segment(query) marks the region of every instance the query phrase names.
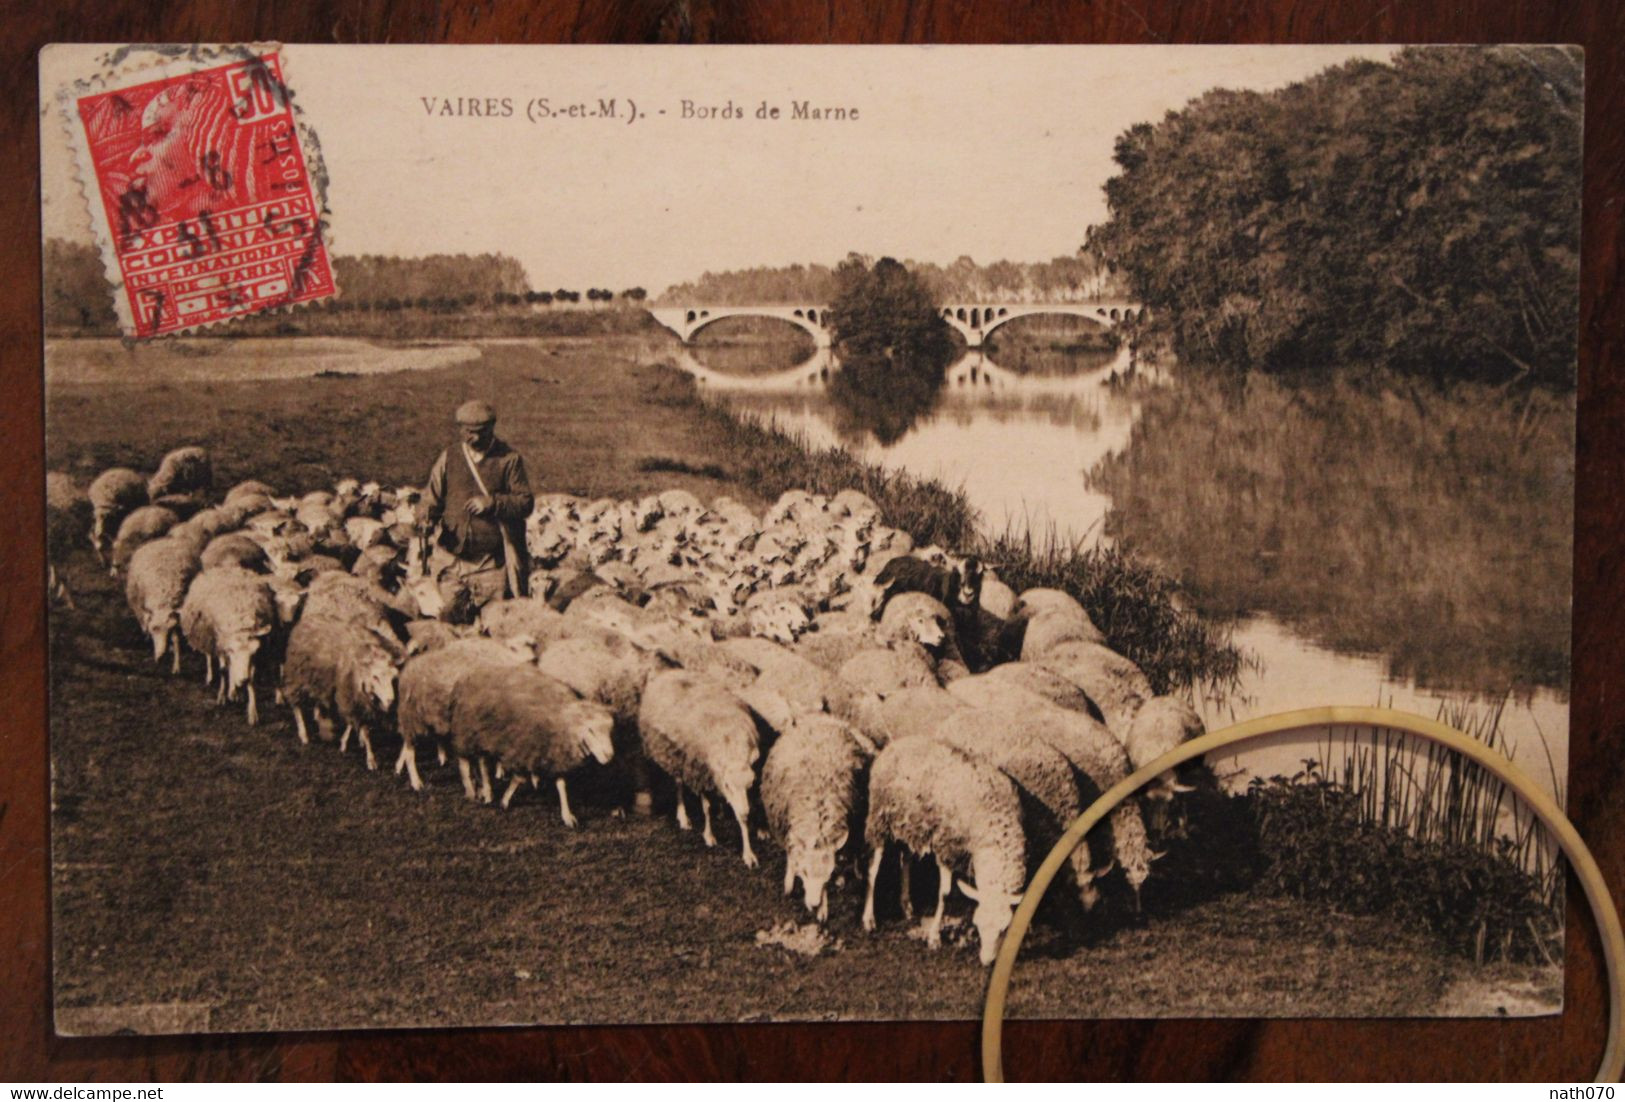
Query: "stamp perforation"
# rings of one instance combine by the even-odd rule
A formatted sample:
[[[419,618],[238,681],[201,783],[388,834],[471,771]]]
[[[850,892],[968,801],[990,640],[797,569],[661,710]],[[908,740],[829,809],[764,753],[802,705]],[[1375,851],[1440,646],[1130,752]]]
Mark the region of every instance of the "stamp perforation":
[[[318,141],[291,89],[286,55],[277,42],[218,45],[124,46],[102,55],[99,71],[57,89],[58,112],[72,149],[75,181],[89,218],[103,272],[113,289],[114,309],[126,339],[193,333],[247,314],[287,312],[306,303],[336,296],[338,289],[331,262],[332,233],[325,166]],[[158,124],[149,140],[147,116],[176,88],[191,101],[207,101],[189,116],[250,146],[251,152],[229,164],[216,147],[199,157],[183,184],[223,202],[218,210],[183,205],[171,218],[148,195],[149,146],[190,143],[191,132],[172,136]],[[84,106],[93,105],[119,124],[118,142],[129,143],[129,110],[137,101],[144,109],[123,185],[103,186],[109,159],[100,159]],[[232,204],[244,189],[267,184],[279,193]],[[256,149],[252,145],[260,129],[273,135]],[[250,227],[241,215],[256,212],[260,224]],[[241,163],[268,152],[262,163]],[[279,181],[260,180],[279,171]],[[232,176],[232,167],[253,176]],[[131,104],[118,97],[131,92]]]

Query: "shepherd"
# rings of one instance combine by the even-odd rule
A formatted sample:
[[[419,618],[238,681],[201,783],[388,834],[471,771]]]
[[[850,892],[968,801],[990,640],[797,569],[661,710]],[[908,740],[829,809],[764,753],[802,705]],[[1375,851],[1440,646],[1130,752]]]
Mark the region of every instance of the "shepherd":
[[[446,619],[471,621],[485,604],[505,597],[525,595],[528,567],[523,525],[534,504],[523,457],[495,435],[496,413],[489,403],[471,399],[454,412],[461,439],[441,452],[432,465],[426,491],[426,523],[440,526],[427,564],[446,601]]]

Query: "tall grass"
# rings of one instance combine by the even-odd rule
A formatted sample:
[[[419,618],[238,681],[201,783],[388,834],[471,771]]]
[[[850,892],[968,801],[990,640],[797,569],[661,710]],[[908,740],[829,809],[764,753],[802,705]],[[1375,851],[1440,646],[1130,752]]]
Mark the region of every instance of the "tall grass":
[[[887,523],[909,533],[918,544],[936,544],[947,548],[968,549],[976,545],[978,516],[963,493],[938,482],[862,461],[840,447],[816,447],[803,436],[782,431],[775,423],[737,414],[718,403],[702,401],[695,392],[692,399],[706,423],[710,435],[735,478],[765,498],[773,498],[787,490],[796,488],[832,495],[846,489],[856,489],[875,501]]]
[[[1360,818],[1377,826],[1401,831],[1425,844],[1471,849],[1507,861],[1529,873],[1541,886],[1541,896],[1555,909],[1561,897],[1562,875],[1551,841],[1532,812],[1503,780],[1481,765],[1442,745],[1391,729],[1330,728],[1320,752],[1320,773],[1358,798]],[[1514,749],[1501,724],[1508,698],[1502,697],[1486,707],[1461,698],[1440,703],[1435,719],[1457,729],[1511,761]],[[1563,788],[1544,735],[1535,730],[1545,755],[1546,769],[1557,799],[1563,801]]]
[[[735,479],[766,499],[795,488],[832,495],[846,489],[857,489],[875,501],[887,523],[909,533],[919,546],[935,544],[962,554],[975,554],[994,566],[1001,578],[1017,590],[1038,586],[1059,588],[1078,598],[1113,648],[1138,663],[1158,693],[1189,685],[1218,692],[1234,686],[1245,659],[1224,630],[1180,605],[1176,583],[1149,563],[1114,549],[1061,540],[1053,530],[1040,538],[1024,527],[988,534],[981,529],[979,516],[962,490],[862,460],[838,447],[817,447],[800,435],[787,433],[774,424],[701,399],[689,375],[670,367],[650,382],[654,400],[670,404],[691,404],[706,426],[706,435]]]
[[[1249,658],[1230,642],[1228,631],[1180,604],[1178,583],[1154,565],[1113,546],[1063,539],[1053,527],[1042,536],[1035,535],[1030,526],[1011,525],[1002,532],[985,536],[976,543],[980,554],[1017,592],[1034,586],[1061,589],[1079,599],[1112,648],[1134,660],[1160,694],[1185,686],[1220,695],[1234,689]]]
[[[1392,728],[1329,728],[1316,754],[1295,777],[1254,781],[1248,795],[1258,817],[1261,848],[1268,862],[1263,886],[1356,913],[1383,911],[1417,922],[1480,963],[1490,958],[1551,960],[1561,932],[1563,876],[1554,845],[1533,814],[1495,774],[1452,750]],[[1513,750],[1501,726],[1505,698],[1487,707],[1460,702],[1441,704],[1437,718],[1511,759]],[[1545,762],[1560,801],[1563,793],[1548,748]]]

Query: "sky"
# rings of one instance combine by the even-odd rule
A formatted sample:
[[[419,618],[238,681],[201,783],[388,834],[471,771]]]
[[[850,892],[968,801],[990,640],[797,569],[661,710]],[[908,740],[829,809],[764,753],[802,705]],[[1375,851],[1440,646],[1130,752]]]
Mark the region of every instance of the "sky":
[[[506,253],[521,260],[535,288],[644,287],[652,292],[710,271],[801,263],[834,263],[851,251],[946,263],[966,254],[981,262],[1043,260],[1076,251],[1087,227],[1106,217],[1102,185],[1115,171],[1111,156],[1115,137],[1136,122],[1154,121],[1212,87],[1267,89],[1283,86],[1353,57],[1389,59],[1394,47],[565,47],[294,45],[284,46],[286,81],[320,145],[330,179],[333,251],[338,254]],[[42,53],[42,213],[44,234],[90,243],[89,225],[55,99],[59,86],[95,71],[106,46],[61,46]],[[616,118],[531,118],[542,99],[553,109],[615,98]],[[796,102],[857,111],[855,120],[793,119]],[[738,107],[744,118],[684,118],[684,100],[697,107]],[[471,117],[469,99],[509,101],[511,115]],[[755,117],[762,103],[781,109],[777,120]],[[463,114],[442,115],[442,103],[462,99]]]

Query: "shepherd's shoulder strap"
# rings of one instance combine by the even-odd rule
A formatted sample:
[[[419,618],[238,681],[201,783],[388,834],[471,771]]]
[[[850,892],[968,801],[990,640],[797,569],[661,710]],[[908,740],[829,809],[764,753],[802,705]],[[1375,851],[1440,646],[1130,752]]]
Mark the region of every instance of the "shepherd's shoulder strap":
[[[482,495],[491,496],[479,472],[471,450],[465,441],[461,446],[462,453],[466,463]]]

